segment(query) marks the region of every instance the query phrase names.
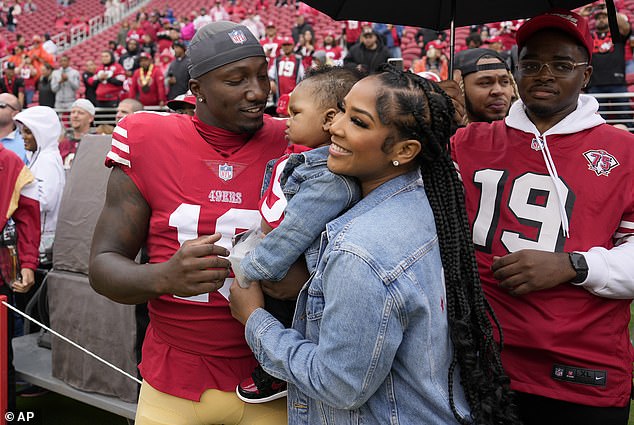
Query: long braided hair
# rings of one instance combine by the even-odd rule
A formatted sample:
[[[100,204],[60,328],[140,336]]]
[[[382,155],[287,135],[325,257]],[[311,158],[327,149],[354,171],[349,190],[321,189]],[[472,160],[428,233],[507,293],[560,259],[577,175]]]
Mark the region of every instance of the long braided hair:
[[[418,157],[428,199],[432,208],[437,230],[447,293],[447,308],[451,339],[453,343],[453,357],[448,373],[448,381],[450,405],[456,419],[463,424],[470,423],[468,419],[460,417],[456,409],[453,395],[455,370],[459,367],[461,383],[471,410],[472,419],[477,424],[512,424],[519,423],[509,387],[509,379],[503,369],[500,357],[502,335],[499,323],[484,296],[480,281],[466,212],[462,185],[449,154],[449,142],[454,111],[450,98],[434,83],[411,73],[402,72],[387,64],[377,76],[381,85],[378,92],[377,109],[379,118],[384,125],[392,125],[396,130],[396,134],[387,139],[383,149],[387,152],[393,143],[399,140],[414,139],[421,142],[422,150]],[[500,347],[494,341],[493,328],[489,316],[494,320],[500,337]]]

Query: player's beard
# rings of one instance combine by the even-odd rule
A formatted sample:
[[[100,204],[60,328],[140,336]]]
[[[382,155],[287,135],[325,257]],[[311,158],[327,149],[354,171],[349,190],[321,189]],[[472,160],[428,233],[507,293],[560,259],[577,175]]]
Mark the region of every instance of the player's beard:
[[[470,101],[466,95],[465,96],[465,108],[469,117],[471,122],[486,122],[490,123],[494,120],[482,114],[477,113],[474,109],[471,102]]]

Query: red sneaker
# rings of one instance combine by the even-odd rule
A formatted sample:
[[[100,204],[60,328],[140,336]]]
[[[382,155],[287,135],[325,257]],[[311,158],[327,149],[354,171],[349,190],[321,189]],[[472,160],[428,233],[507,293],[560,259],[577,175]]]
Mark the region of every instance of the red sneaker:
[[[250,378],[246,379],[239,384],[236,389],[237,396],[244,402],[253,404],[264,403],[287,396],[287,383],[268,374],[259,365],[254,371]]]

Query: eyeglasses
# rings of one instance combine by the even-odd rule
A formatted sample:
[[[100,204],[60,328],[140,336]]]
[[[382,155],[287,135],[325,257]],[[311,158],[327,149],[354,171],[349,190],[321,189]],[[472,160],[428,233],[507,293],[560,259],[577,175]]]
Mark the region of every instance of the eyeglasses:
[[[534,60],[521,60],[517,67],[520,73],[525,76],[536,76],[540,74],[544,66],[546,66],[551,74],[556,77],[569,77],[575,69],[580,66],[587,66],[589,62],[579,62],[577,63],[564,60],[560,60],[545,62]]]
[[[0,109],[4,109],[4,108],[8,107],[13,110],[16,111],[17,111],[17,109],[11,105],[3,102],[0,102]]]

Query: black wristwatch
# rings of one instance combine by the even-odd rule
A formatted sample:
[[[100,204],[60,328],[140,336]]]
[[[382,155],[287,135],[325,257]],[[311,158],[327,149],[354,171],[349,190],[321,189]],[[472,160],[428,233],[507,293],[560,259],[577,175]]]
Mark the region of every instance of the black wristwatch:
[[[585,281],[587,277],[588,273],[588,266],[585,258],[581,253],[574,252],[569,253],[569,258],[572,266],[576,273],[576,277],[570,281],[573,283],[581,283]]]

